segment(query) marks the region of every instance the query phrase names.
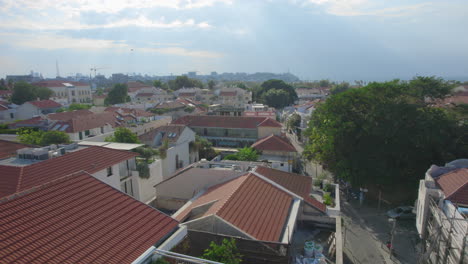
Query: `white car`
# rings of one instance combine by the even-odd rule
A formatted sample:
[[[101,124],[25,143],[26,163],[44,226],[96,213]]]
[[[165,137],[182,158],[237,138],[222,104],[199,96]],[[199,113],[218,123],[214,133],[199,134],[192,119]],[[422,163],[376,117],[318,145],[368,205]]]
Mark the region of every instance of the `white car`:
[[[412,219],[416,217],[415,213],[413,211],[414,208],[411,206],[402,206],[398,207],[388,211],[387,212],[388,217],[395,219]]]

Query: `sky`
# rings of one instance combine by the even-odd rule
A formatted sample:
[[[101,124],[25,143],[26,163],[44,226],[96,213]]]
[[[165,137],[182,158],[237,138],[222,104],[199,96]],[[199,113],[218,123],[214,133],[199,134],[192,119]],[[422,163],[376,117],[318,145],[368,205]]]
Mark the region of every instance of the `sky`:
[[[407,79],[419,75],[433,75],[449,78],[468,77],[468,0],[66,0],[0,0],[0,77],[10,74],[27,74],[32,70],[40,72],[46,77],[55,77],[57,60],[62,77],[77,73],[90,74],[90,68],[101,68],[97,72],[108,76],[112,73],[136,73],[162,75],[179,74],[195,70],[200,74],[208,74],[212,71],[223,72],[270,72],[279,73],[290,72],[305,80],[329,79],[334,80],[388,80],[396,78]]]

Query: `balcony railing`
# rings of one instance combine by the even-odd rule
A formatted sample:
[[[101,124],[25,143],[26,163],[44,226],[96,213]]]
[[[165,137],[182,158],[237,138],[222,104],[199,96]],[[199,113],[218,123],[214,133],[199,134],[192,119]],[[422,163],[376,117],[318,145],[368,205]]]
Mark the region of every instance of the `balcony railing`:
[[[158,249],[155,249],[153,254],[157,256],[162,257],[165,259],[169,260],[173,260],[178,264],[223,264],[223,263],[207,260],[194,257],[177,253],[172,252]]]

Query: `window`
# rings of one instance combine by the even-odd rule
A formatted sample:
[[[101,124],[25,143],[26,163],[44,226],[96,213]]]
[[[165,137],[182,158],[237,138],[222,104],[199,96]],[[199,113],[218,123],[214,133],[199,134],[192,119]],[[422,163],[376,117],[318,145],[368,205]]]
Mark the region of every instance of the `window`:
[[[79,139],[82,140],[83,138],[83,134],[80,130],[79,135]]]
[[[86,130],[85,132],[85,136],[89,136],[90,134],[90,130]]]
[[[203,134],[206,136],[208,133],[207,128],[204,128]]]
[[[14,113],[10,113],[10,118],[13,119],[14,119]]]
[[[72,96],[75,96],[75,91],[70,91],[72,92]]]
[[[284,165],[284,163],[280,163],[280,166],[283,167]]]
[[[228,134],[228,129],[225,129],[224,132],[224,136],[226,136],[227,138]]]
[[[179,158],[178,153],[175,157],[176,170],[179,169]]]
[[[100,129],[102,135],[104,132],[104,127],[102,127]]]
[[[108,177],[113,175],[112,167],[108,167],[107,170],[107,175]]]

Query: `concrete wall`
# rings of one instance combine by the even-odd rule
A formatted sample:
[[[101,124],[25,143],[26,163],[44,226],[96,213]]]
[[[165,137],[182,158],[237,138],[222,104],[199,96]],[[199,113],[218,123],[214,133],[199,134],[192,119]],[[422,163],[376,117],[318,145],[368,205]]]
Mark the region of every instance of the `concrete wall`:
[[[120,181],[120,175],[119,164],[116,164],[112,166],[112,170],[113,174],[112,176],[107,176],[107,169],[102,170],[92,174],[95,178],[107,184],[116,189],[121,190]]]
[[[135,182],[134,186],[138,187],[138,200],[147,204],[151,203],[155,199],[156,195],[155,188],[154,190],[154,185],[162,181],[162,167],[161,160],[159,159],[148,165],[150,170],[150,178],[146,179],[139,177],[135,177]]]
[[[188,166],[190,162],[189,143],[195,140],[195,133],[190,129],[184,129],[181,135],[180,135],[176,144],[170,147],[167,151],[167,155],[163,162],[163,179],[167,179],[178,169]],[[182,163],[180,167],[176,167],[176,156],[178,156],[178,161]]]
[[[33,105],[28,103],[25,103],[17,107],[16,112],[16,119],[18,119],[22,120],[32,118],[33,116],[37,116],[41,114],[41,112],[38,108]]]
[[[262,138],[268,136],[269,136],[272,134],[280,136],[281,134],[281,128],[279,127],[258,127],[258,138]]]

